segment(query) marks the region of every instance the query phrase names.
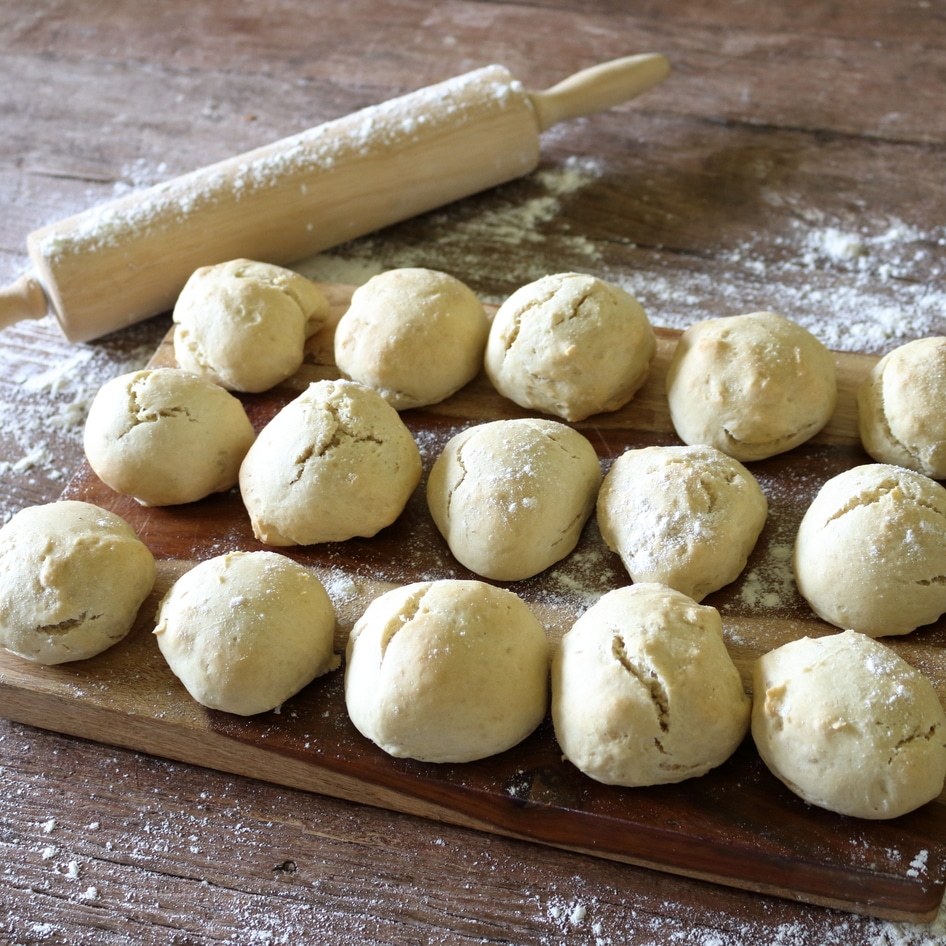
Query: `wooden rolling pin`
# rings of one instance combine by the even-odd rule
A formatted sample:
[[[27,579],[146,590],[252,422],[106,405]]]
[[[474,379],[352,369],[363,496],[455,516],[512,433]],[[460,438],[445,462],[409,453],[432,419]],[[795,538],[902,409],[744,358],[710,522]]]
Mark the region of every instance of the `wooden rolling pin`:
[[[195,268],[241,257],[288,265],[331,247],[531,172],[539,163],[539,134],[559,121],[600,111],[639,95],[660,82],[670,71],[665,57],[643,53],[585,69],[546,91],[529,93],[503,67],[492,65],[369,108],[95,208],[32,232],[26,241],[33,270],[0,292],[0,328],[22,319],[40,318],[52,309],[67,340],[87,341],[172,308],[182,287]]]

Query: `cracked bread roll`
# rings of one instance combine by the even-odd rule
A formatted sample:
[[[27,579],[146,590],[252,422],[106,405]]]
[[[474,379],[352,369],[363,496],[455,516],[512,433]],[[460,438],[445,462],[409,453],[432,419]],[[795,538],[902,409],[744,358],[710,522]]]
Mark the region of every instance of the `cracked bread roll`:
[[[599,461],[590,441],[577,431],[561,423],[547,419],[525,418],[487,422],[464,430],[450,439],[433,465],[427,483],[427,503],[434,522],[456,559],[478,576],[509,582],[532,577],[567,556],[575,547],[593,508],[602,477]]]
[[[609,591],[581,616],[564,635],[553,657],[551,711],[555,735],[566,758],[585,774],[601,783],[633,787],[672,783],[703,775],[729,758],[749,730],[750,701],[725,645],[720,614],[713,608],[698,604],[682,593],[656,583],[643,583]]]
[[[442,402],[474,378],[480,372],[490,323],[482,304],[470,288],[451,275],[424,268],[398,268],[377,275],[355,290],[349,307],[336,327],[334,347],[336,365],[343,374],[380,392],[398,411]]]
[[[231,552],[202,561],[178,578],[159,605],[154,633],[161,652],[169,666],[193,698],[206,707],[243,716],[253,715],[275,709],[314,679],[340,666],[340,658],[334,653],[335,609],[319,579],[303,566],[273,551]]]
[[[614,411],[628,403],[646,380],[656,350],[656,339],[644,310],[632,296],[620,288],[595,277],[577,273],[565,273],[546,276],[517,290],[500,306],[492,322],[485,355],[485,370],[497,391],[519,405],[576,422],[599,412]]]
[[[655,446],[628,450],[614,461],[602,484],[597,501],[597,520],[602,537],[610,549],[618,554],[634,582],[659,582],[677,589],[697,601],[735,580],[742,572],[764,526],[768,512],[768,502],[756,479],[741,463],[714,447],[700,446]]]
[[[67,500],[21,509],[0,530],[0,646],[23,658],[48,665],[87,659],[104,651],[126,637],[155,582],[156,568],[153,555],[126,521],[114,513],[87,502]]]
[[[885,644],[850,630],[820,638],[801,638],[759,657],[753,668],[752,736],[762,759],[773,774],[808,803],[849,816],[870,819],[893,818],[913,810],[940,795],[946,776],[946,716],[931,682]]]
[[[796,536],[793,555],[794,574],[798,590],[819,617],[843,629],[853,629],[874,637],[905,634],[936,620],[946,611],[946,488],[930,478],[897,465],[865,464],[841,473],[825,482],[804,514]]]
[[[156,368],[127,373],[105,383],[93,399],[84,428],[84,450],[91,468],[106,485],[146,506],[163,506],[194,502],[216,492],[227,491],[237,483],[240,466],[256,434],[240,400],[217,384],[178,368]]]
[[[937,336],[914,340],[896,348],[880,359],[857,392],[859,431],[863,446],[872,458],[880,462],[900,465],[939,480],[946,479],[946,412],[942,409],[946,401],[946,337]]]
[[[794,448],[815,435],[829,420],[836,405],[837,389],[834,357],[821,341],[801,326],[774,312],[753,313],[706,320],[685,329],[677,344],[667,372],[666,387],[672,423],[680,439],[689,444],[710,444],[741,461],[760,460]]]
[[[244,259],[237,259],[197,269],[184,285],[173,309],[173,346],[177,364],[232,391],[259,392],[270,389],[295,373],[303,363],[305,342],[326,322],[330,312],[329,303],[321,291],[309,280],[297,273],[273,264]]]
[[[300,395],[288,403],[263,427],[244,459],[239,476],[240,491],[258,541],[274,546],[306,545],[373,536],[398,518],[421,478],[422,464],[419,448],[395,409],[371,388],[348,380],[314,382]]]
[[[351,632],[346,654],[345,699],[350,718],[359,731],[388,754],[433,763],[466,762],[494,755],[519,743],[540,724],[548,708],[549,645],[543,627],[523,600],[512,592],[477,580],[446,579],[408,584],[385,593],[372,601]]]

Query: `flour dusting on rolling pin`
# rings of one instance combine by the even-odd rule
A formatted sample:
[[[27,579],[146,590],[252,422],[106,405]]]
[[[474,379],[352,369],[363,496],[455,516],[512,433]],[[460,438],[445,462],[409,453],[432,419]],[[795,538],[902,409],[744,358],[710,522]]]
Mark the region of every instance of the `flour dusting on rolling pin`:
[[[287,265],[371,232],[529,173],[539,165],[539,134],[559,121],[601,111],[641,94],[663,80],[670,68],[660,54],[644,54],[611,61],[582,71],[547,90],[529,93],[504,67],[492,65],[366,109],[49,225],[30,234],[26,242],[34,271],[0,292],[0,327],[53,310],[67,339],[84,342],[170,309],[187,279],[196,268],[240,257]]]

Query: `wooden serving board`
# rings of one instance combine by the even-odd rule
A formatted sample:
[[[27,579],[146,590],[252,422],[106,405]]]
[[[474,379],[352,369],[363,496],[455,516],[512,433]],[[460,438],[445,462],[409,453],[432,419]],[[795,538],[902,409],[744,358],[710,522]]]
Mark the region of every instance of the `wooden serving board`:
[[[0,653],[0,714],[27,724],[397,811],[765,893],[889,919],[928,921],[935,916],[946,886],[946,795],[901,818],[878,822],[847,818],[809,806],[788,791],[763,766],[749,737],[729,761],[705,776],[675,785],[632,790],[599,785],[563,761],[548,720],[522,744],[496,757],[461,765],[434,765],[390,758],[358,734],[345,713],[341,669],[315,681],[277,711],[246,719],[206,709],[192,700],[165,664],[151,633],[157,603],[175,579],[196,562],[236,549],[259,549],[237,490],[182,507],[146,508],[108,489],[86,466],[78,471],[63,496],[95,503],[119,513],[132,524],[158,559],[158,582],[129,638],[93,660],[47,668]],[[720,609],[731,653],[749,690],[756,656],[795,637],[837,632],[812,614],[791,583],[788,556],[797,524],[821,483],[842,470],[870,460],[858,444],[854,392],[876,359],[843,352],[837,355],[840,396],[834,419],[815,440],[784,455],[749,465],[770,499],[769,520],[742,578],[704,601]],[[323,581],[338,610],[337,648],[341,651],[351,627],[371,599],[391,587],[414,580],[473,576],[454,561],[427,514],[423,481],[399,521],[372,539],[279,551],[309,566]],[[506,585],[529,602],[555,641],[599,594],[629,581],[619,559],[606,548],[592,519],[573,555],[535,578]],[[664,397],[664,374],[679,333],[661,330],[657,357],[645,388],[623,409],[576,425],[597,448],[604,467],[628,446],[676,442]],[[451,434],[476,422],[527,414],[499,396],[483,376],[440,405],[402,414],[421,448],[426,472]],[[334,319],[312,342],[306,364],[292,380],[272,391],[243,398],[257,429],[313,379],[338,376],[331,359],[333,325],[347,305],[352,287],[322,283],[332,300]],[[946,700],[946,620],[888,643],[928,675]],[[173,347],[167,338],[151,363],[173,365]]]

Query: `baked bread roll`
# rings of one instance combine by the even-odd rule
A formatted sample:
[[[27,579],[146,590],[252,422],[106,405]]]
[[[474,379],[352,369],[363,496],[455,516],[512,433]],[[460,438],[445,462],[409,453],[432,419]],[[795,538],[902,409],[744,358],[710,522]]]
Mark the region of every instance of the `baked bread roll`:
[[[760,755],[773,774],[808,803],[849,816],[871,819],[893,818],[915,809],[940,795],[946,775],[946,717],[931,682],[883,643],[851,630],[815,639],[806,637],[786,644],[757,659],[753,672],[752,734]]]
[[[231,552],[198,563],[174,583],[159,605],[154,633],[160,649],[169,666],[195,700],[208,708],[245,716],[273,710],[317,677],[340,666],[340,659],[334,652],[335,611],[327,592],[315,575],[303,566],[273,551]]]
[[[49,665],[86,659],[101,653],[127,636],[145,599],[153,589],[156,573],[154,557],[129,524],[115,513],[86,502],[68,500],[24,508],[0,528],[0,646],[25,659]]]
[[[926,476],[892,464],[864,464],[841,473],[824,484],[804,514],[796,536],[793,555],[794,574],[798,590],[819,617],[843,629],[853,629],[874,637],[905,634],[936,620],[946,611],[946,488]]]
[[[264,426],[243,462],[239,476],[240,489],[257,540],[272,546],[304,545],[342,541],[356,536],[371,537],[398,518],[420,479],[422,468],[420,450],[396,411],[376,391],[352,381],[325,381],[316,382],[284,407]]]
[[[212,381],[177,368],[157,368],[131,372],[112,379],[101,387],[92,402],[84,429],[84,450],[91,468],[106,485],[148,507],[195,502],[213,493],[228,490],[237,483],[240,465],[256,434],[240,400]]]
[[[873,368],[868,379],[858,388],[857,399],[860,438],[865,449],[876,461],[900,465],[939,480],[946,478],[946,337],[929,337],[908,342],[885,355]]]
[[[272,264],[243,259],[238,259],[197,269],[186,282],[174,306],[174,355],[179,366],[233,391],[258,392],[270,389],[296,372],[303,362],[305,341],[327,321],[330,310],[328,300],[311,281],[292,271]]]
[[[478,581],[446,579],[410,584],[385,593],[370,604],[351,632],[346,654],[345,697],[350,718],[359,731],[388,754],[428,762],[467,762],[499,753],[523,740],[545,717],[548,703],[548,645],[544,629],[523,600],[510,591]]]
[[[597,520],[602,537],[611,550],[618,553],[633,582],[663,582],[697,601],[735,580],[742,572],[764,526],[768,511],[767,499],[754,476],[738,461],[712,446],[655,446],[628,450],[614,461],[602,484],[597,501]]]
[[[593,509],[602,474],[595,449],[581,433],[559,422],[546,419],[526,418],[488,422],[466,429],[450,439],[432,467],[427,484],[427,502],[433,520],[457,561],[481,577],[504,581],[530,578],[567,556],[577,544],[583,528]]]
[[[682,332],[667,372],[666,387],[672,423],[678,435],[687,444],[710,444],[741,461],[759,460],[788,450],[804,442],[823,428],[835,409],[837,394],[834,356],[813,334],[785,317],[768,311],[706,320]]]
[[[423,268],[401,268],[378,274],[354,291],[349,307],[337,325],[334,342],[335,360],[340,371],[349,378],[376,389],[397,411],[442,402],[474,378],[481,371],[489,324],[485,310],[475,294],[463,282],[447,274]]]
[[[587,775],[604,784],[639,786],[673,783],[702,775],[727,759],[749,731],[750,701],[725,646],[719,612],[661,584],[645,583],[616,589],[604,595],[566,631],[553,658],[551,710],[556,737],[566,758]]]
[[[633,297],[620,288],[595,277],[577,273],[565,273],[546,276],[517,290],[500,306],[492,322],[485,357],[485,370],[498,392],[521,406],[576,422],[596,413],[616,410],[625,405],[645,382],[656,351],[656,339],[644,310]]]

